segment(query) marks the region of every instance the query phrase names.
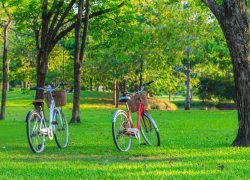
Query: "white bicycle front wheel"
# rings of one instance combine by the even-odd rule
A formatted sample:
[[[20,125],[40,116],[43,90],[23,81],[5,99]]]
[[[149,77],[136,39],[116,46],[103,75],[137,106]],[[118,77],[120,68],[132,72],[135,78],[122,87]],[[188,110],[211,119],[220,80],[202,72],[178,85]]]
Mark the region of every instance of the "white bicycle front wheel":
[[[39,113],[35,110],[30,110],[26,117],[26,129],[28,141],[29,145],[31,149],[34,153],[39,153],[43,151],[45,146],[45,136],[42,132],[41,129],[45,128],[44,127],[44,123],[43,125],[42,119]]]
[[[127,151],[130,149],[132,141],[132,136],[126,133],[128,128],[131,128],[131,124],[129,120],[128,119],[127,114],[122,110],[117,110],[114,114],[112,120],[112,131],[114,142],[118,150],[123,151]]]

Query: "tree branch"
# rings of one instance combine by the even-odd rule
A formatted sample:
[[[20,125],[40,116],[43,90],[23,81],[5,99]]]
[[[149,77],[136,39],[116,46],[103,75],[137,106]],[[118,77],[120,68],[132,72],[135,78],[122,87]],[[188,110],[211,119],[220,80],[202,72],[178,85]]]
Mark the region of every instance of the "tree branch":
[[[93,17],[101,15],[111,11],[115,9],[113,8],[107,8],[109,9],[105,9],[95,12],[94,13],[89,15],[89,18],[93,18]],[[119,6],[118,4],[118,8],[120,8],[126,3],[122,2]]]
[[[222,7],[215,2],[215,0],[202,0],[209,8],[211,10],[218,20],[222,19],[221,18],[222,12],[221,13]]]
[[[48,30],[49,17],[50,18],[48,15],[48,9],[47,11],[48,5],[48,0],[43,0],[42,3],[42,24],[41,39],[41,47],[46,47],[46,43]]]
[[[40,48],[39,37],[39,30],[36,29],[34,30],[35,34],[35,38],[36,46],[37,52]]]
[[[63,30],[56,36],[52,42],[52,47],[55,46],[58,41],[66,35],[72,30],[74,29],[76,22],[73,23]],[[102,15],[109,12],[113,10],[117,10],[115,9],[120,8],[124,5],[124,2],[123,2],[116,7],[118,8],[110,8],[98,11],[93,13],[89,15],[89,19],[94,18],[94,17]],[[83,20],[84,23],[85,19],[85,17]]]
[[[90,5],[89,0],[86,0],[86,4],[85,17],[84,26],[84,30],[82,36],[82,40],[81,44],[80,53],[79,59],[82,66],[83,59],[85,52],[86,43],[87,39],[89,19],[90,9]]]
[[[52,33],[51,32],[52,36],[51,37],[55,36],[61,27],[64,20],[68,14],[70,10],[71,10],[73,6],[76,1],[77,0],[71,0],[69,4],[61,17],[58,21],[58,22]]]
[[[54,13],[53,19],[49,29],[49,33],[50,32],[54,29],[54,26],[56,22],[58,19],[58,17],[60,12],[60,8],[63,6],[64,2],[65,1],[61,1],[57,4],[56,4],[54,8],[56,9],[51,9],[51,13],[53,14]]]
[[[5,5],[5,4],[2,0],[2,6],[5,12],[8,17],[8,21],[13,19],[12,18],[12,17]]]

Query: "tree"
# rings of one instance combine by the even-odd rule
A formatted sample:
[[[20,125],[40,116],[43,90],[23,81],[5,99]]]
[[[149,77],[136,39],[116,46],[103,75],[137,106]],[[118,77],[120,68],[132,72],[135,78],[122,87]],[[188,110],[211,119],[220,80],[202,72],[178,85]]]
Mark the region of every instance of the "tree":
[[[82,35],[82,40],[80,44],[79,40],[80,42],[80,34],[82,18],[83,0],[79,0],[78,7],[78,13],[77,20],[75,28],[75,47],[74,66],[74,89],[73,108],[71,122],[72,123],[80,123],[80,115],[79,111],[80,101],[81,79],[81,69],[83,61],[86,43],[88,28],[88,27],[90,8],[89,0],[86,0],[85,17],[83,34]]]
[[[1,0],[1,5],[6,15],[6,19],[4,20],[3,27],[3,31],[4,37],[3,35],[4,40],[3,55],[3,64],[2,87],[2,98],[1,105],[0,120],[5,119],[6,100],[6,94],[8,86],[8,73],[9,67],[8,56],[8,52],[9,34],[13,19],[11,14],[10,14],[9,10],[6,6],[6,2],[3,0]]]
[[[49,56],[53,49],[59,41],[61,39],[74,29],[76,22],[76,15],[74,11],[74,7],[76,0],[65,1],[61,0],[47,1],[49,0],[42,0],[42,5],[39,0],[31,2],[27,1],[24,8],[23,7],[24,11],[19,11],[16,16],[19,20],[24,22],[25,26],[29,28],[33,31],[36,42],[37,56],[37,86],[44,87],[46,75],[48,70],[48,66]],[[100,8],[88,16],[92,18],[99,16],[112,10],[117,8],[116,4],[112,8],[100,9]],[[36,96],[39,99],[44,97],[42,91],[37,91]],[[121,7],[123,4],[123,2],[117,6]]]
[[[230,52],[232,60],[234,75],[235,84],[236,96],[238,111],[238,121],[239,127],[237,136],[233,143],[234,146],[250,146],[250,90],[249,92],[250,86],[250,22],[248,18],[247,11],[247,0],[223,0],[220,4],[214,0],[202,0],[210,9],[213,13],[217,19],[225,36]]]

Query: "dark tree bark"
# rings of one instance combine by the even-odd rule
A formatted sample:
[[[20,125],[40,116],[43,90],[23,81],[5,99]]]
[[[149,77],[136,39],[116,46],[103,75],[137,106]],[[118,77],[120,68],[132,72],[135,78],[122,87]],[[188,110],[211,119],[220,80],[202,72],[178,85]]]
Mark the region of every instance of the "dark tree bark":
[[[123,82],[123,91],[122,89],[123,92],[122,93],[126,92],[127,88],[126,90],[126,79],[124,79]]]
[[[75,35],[74,54],[74,91],[73,102],[73,106],[72,117],[70,123],[80,123],[80,113],[79,109],[80,101],[79,96],[80,98],[80,89],[79,85],[81,84],[81,76],[80,78],[81,71],[80,52],[80,34],[82,17],[83,5],[83,0],[79,0],[78,3],[78,12],[77,21],[75,27]]]
[[[139,81],[140,84],[140,87],[142,87],[143,81],[143,68],[144,62],[145,61],[141,60],[140,69],[140,75],[139,79],[140,83]]]
[[[82,40],[80,44],[79,42],[80,38],[80,33],[82,18],[83,0],[79,0],[78,15],[75,31],[75,50],[74,69],[74,89],[73,108],[71,122],[72,123],[80,123],[80,100],[81,80],[81,69],[83,61],[85,50],[87,38],[88,30],[88,26],[90,9],[90,5],[89,0],[86,0],[86,6],[85,15],[84,28],[82,36]],[[79,45],[81,44],[80,51],[79,49]]]
[[[113,105],[117,106],[116,105],[116,79],[113,84]]]
[[[3,30],[4,38],[3,56],[3,65],[2,72],[3,70],[2,79],[2,98],[1,105],[0,120],[4,120],[5,118],[6,100],[6,94],[9,87],[8,86],[8,72],[9,68],[8,57],[8,43],[9,33],[12,22],[12,18],[8,11],[7,10],[3,2],[2,3],[2,7],[6,13],[8,17],[8,21],[7,22],[4,26]]]
[[[89,90],[92,91],[93,91],[93,78],[90,78],[90,85]]]
[[[120,85],[119,81],[116,81],[116,85],[115,89],[116,87],[115,94],[116,92],[115,98],[116,96],[115,101],[115,107],[118,108],[119,106],[119,100],[118,102],[119,96],[119,83]]]
[[[119,106],[119,100],[118,102],[119,94],[119,81],[115,80],[114,82],[113,97],[113,102],[116,108]]]
[[[118,85],[119,89],[119,92],[122,93],[123,93],[123,83],[121,82],[119,82],[119,87]]]
[[[191,84],[190,79],[190,61],[188,61],[186,67],[187,65],[186,79],[187,77],[186,84],[186,91],[185,106],[185,110],[190,110],[191,99],[190,96],[191,98],[190,92],[190,88]]]
[[[236,90],[237,105],[238,109],[238,125],[239,125],[237,137],[235,139],[233,143],[234,146],[250,146],[250,82],[250,23],[248,19],[247,10],[247,4],[246,0],[224,0],[221,5],[217,4],[214,0],[202,0],[211,10],[218,20],[227,41],[228,46],[231,54],[234,73],[235,86]]]

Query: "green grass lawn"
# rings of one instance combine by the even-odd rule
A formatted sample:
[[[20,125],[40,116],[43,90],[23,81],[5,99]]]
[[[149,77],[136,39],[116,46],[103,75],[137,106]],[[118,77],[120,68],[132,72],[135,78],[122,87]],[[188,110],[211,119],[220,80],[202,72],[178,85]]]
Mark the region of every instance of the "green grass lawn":
[[[0,121],[0,179],[7,179],[11,178],[22,179],[28,179],[32,178],[39,179],[51,178],[68,179],[74,178],[91,179],[108,179],[112,178],[129,179],[141,178],[150,179],[166,178],[173,179],[177,178],[182,179],[250,179],[250,148],[239,148],[231,147],[231,143],[236,135],[237,127],[237,115],[236,111],[176,111],[172,112],[158,111],[150,111],[150,112],[159,126],[161,139],[161,147],[151,147],[144,145],[140,145],[134,138],[130,152],[118,152],[114,145],[111,130],[111,118],[114,111],[112,107],[110,98],[111,94],[102,94],[95,92],[84,92],[82,95],[81,116],[82,124],[69,126],[70,134],[70,140],[69,147],[63,150],[58,149],[54,141],[47,140],[44,152],[40,154],[33,154],[29,148],[26,136],[25,121],[25,117],[28,110],[32,108],[31,102],[33,95],[22,94],[19,92],[10,92],[8,95],[9,103],[8,101],[7,118],[5,121]],[[70,119],[72,104],[69,103],[64,111],[68,120]],[[73,97],[69,97],[70,102]]]
[[[207,108],[212,109],[216,109],[216,107],[215,106],[220,102],[214,101],[216,100],[212,101],[213,100],[206,102],[204,105],[204,103],[201,99],[200,100],[198,96],[193,96],[190,104],[191,108],[192,109],[196,109],[194,110]],[[178,108],[180,110],[186,109],[185,108],[185,98],[187,97],[183,96],[180,96],[180,95],[178,96],[173,96],[171,99],[171,103],[175,104]],[[158,96],[157,98],[165,100],[169,100],[169,97],[167,96]]]

